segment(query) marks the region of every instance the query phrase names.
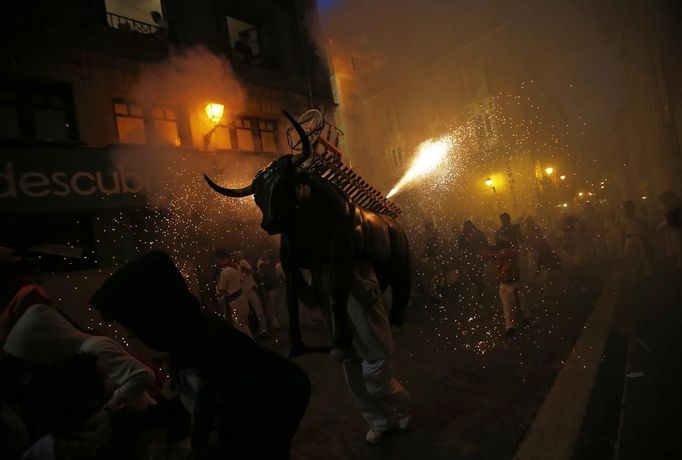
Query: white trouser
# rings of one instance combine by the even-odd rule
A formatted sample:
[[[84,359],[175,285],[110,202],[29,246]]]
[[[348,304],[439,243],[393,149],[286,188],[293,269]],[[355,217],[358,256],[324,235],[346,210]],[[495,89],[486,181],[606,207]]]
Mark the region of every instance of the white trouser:
[[[281,322],[280,320],[282,297],[278,289],[270,289],[265,291],[265,308],[268,321],[268,326],[272,328],[280,328],[285,319],[283,317]]]
[[[252,337],[248,324],[249,309],[249,305],[245,295],[243,294],[228,304],[228,311],[229,317],[235,326],[250,337]]]
[[[283,286],[266,291],[266,309],[270,326],[276,328],[288,326],[289,320],[286,302],[286,291]]]
[[[395,427],[397,417],[405,416],[410,413],[410,400],[408,394],[402,386],[393,376],[392,366],[390,357],[370,362],[358,357],[343,361],[343,367],[347,384],[356,406],[373,430],[388,431]]]
[[[246,288],[244,294],[246,298],[248,304],[254,311],[258,318],[259,322],[260,332],[266,332],[266,319],[264,311],[263,305],[257,292],[255,286],[251,286],[253,287]]]
[[[501,282],[499,286],[499,294],[502,302],[506,329],[513,329],[518,325],[517,317],[520,316],[522,321],[528,318],[527,313],[524,308],[520,298],[519,283],[516,281],[507,283]]]

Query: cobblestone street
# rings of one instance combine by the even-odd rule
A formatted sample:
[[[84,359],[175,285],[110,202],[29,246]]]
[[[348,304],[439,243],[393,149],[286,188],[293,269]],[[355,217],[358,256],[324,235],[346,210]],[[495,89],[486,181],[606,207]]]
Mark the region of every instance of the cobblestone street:
[[[367,426],[355,408],[346,388],[341,367],[324,354],[308,354],[296,359],[309,375],[313,386],[312,400],[294,443],[292,458],[303,460],[376,458],[407,459],[493,459],[510,458],[552,383],[592,307],[599,293],[599,285],[595,285],[588,294],[566,294],[559,305],[541,305],[529,298],[525,300],[533,306],[534,324],[513,339],[503,339],[503,320],[495,289],[492,284],[478,303],[452,297],[429,305],[416,297],[404,331],[396,335],[395,372],[410,394],[414,404],[413,420],[409,430],[391,436],[379,446],[370,446],[363,440]],[[310,329],[304,332],[308,345],[326,345],[321,329]]]

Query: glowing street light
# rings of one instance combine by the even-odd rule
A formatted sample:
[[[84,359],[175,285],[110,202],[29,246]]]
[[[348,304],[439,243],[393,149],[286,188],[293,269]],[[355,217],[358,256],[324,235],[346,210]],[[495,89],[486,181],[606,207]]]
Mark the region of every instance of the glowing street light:
[[[562,181],[566,179],[566,176],[565,175],[561,175],[560,177],[560,181],[561,179]]]
[[[224,105],[217,103],[208,103],[205,107],[205,111],[210,121],[216,126],[222,119],[224,112]]]
[[[545,168],[545,173],[549,176],[551,176],[553,173],[554,172],[554,168],[550,166]]]
[[[485,181],[486,186],[491,187],[489,188],[494,189],[494,181],[492,178],[488,177],[487,177]]]

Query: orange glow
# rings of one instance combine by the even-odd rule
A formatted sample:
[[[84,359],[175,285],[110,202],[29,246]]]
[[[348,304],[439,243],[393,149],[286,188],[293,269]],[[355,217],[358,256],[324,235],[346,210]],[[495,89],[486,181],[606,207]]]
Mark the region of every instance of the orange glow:
[[[205,111],[208,117],[211,122],[217,125],[221,120],[223,116],[224,112],[224,105],[217,103],[208,103],[205,108]]]
[[[492,178],[488,177],[485,181],[486,186],[491,187],[495,186],[494,185],[494,182]]]
[[[554,171],[554,168],[552,167],[547,167],[546,166],[545,171],[547,175],[552,175]]]

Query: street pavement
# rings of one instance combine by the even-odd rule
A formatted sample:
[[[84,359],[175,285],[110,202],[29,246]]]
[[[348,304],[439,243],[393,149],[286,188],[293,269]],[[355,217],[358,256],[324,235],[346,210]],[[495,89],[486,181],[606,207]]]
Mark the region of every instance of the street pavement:
[[[611,330],[590,402],[573,455],[574,460],[610,458],[621,460],[640,459],[673,459],[682,458],[682,360],[682,280],[679,272],[659,268],[659,272],[650,278],[633,276],[623,288],[624,294]]]
[[[411,395],[414,406],[412,424],[408,430],[390,435],[381,445],[371,446],[363,439],[368,428],[355,408],[345,384],[341,366],[323,354],[307,354],[295,360],[309,374],[312,384],[312,401],[293,444],[292,458],[299,460],[328,459],[511,459],[525,431],[535,415],[595,303],[608,270],[601,269],[586,294],[569,290],[558,303],[544,304],[528,293],[523,300],[532,308],[533,324],[512,339],[505,339],[502,311],[497,295],[497,287],[493,279],[483,298],[463,299],[451,293],[436,301],[427,301],[422,297],[414,297],[405,329],[395,335],[394,373]],[[307,345],[320,346],[329,344],[321,327],[309,327],[303,330]],[[285,351],[284,331],[278,331],[266,346]]]

